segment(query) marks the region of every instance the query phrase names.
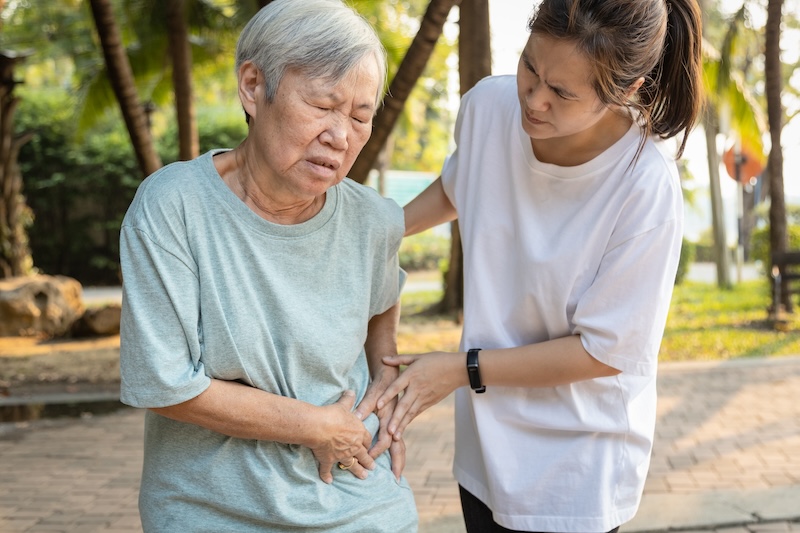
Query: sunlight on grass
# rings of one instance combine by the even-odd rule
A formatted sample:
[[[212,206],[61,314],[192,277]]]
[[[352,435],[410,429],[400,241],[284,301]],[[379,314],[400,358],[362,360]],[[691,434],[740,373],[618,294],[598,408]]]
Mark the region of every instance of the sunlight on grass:
[[[765,281],[746,281],[738,284],[729,290],[720,290],[713,284],[685,282],[675,288],[659,358],[663,361],[709,360],[764,356],[800,354],[800,305],[796,302],[796,313],[789,315],[783,331],[776,330],[768,321],[767,308],[770,304],[769,287]],[[450,317],[435,315],[431,316],[422,312],[440,301],[442,293],[434,290],[404,294],[402,298],[403,309],[398,338],[399,353],[420,353],[432,351],[457,351],[462,328]]]
[[[398,351],[402,354],[424,353],[434,351],[458,351],[461,332],[461,325],[456,323],[452,317],[424,314],[426,310],[440,301],[442,297],[442,290],[434,290],[403,294],[401,299],[402,311],[400,327],[398,333]]]
[[[767,309],[770,303],[769,288],[765,281],[749,281],[738,284],[730,290],[721,290],[712,284],[686,282],[676,287],[673,298],[660,354],[660,360],[704,360],[776,355],[800,354],[800,316],[787,315],[786,331],[777,331],[767,320],[768,316]]]

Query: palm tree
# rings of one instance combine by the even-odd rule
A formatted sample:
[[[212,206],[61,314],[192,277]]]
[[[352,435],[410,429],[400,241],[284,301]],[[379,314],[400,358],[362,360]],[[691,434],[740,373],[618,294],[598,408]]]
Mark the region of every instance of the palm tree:
[[[741,75],[732,66],[746,13],[744,4],[727,22],[722,45],[720,51],[710,44],[708,33],[712,25],[704,23],[703,64],[705,92],[708,97],[702,123],[706,139],[708,169],[711,201],[712,224],[718,287],[731,288],[730,257],[728,252],[719,171],[720,155],[717,149],[716,139],[720,131],[720,122],[727,122],[732,133],[753,154],[763,154],[761,136],[765,128],[762,124],[760,106],[750,93]],[[703,2],[704,19],[711,20],[707,2]]]
[[[169,49],[172,65],[172,77],[178,126],[179,146],[179,160],[188,160],[196,158],[199,154],[199,142],[194,105],[194,96],[192,82],[192,58],[185,12],[185,0],[167,0],[166,24],[168,32]]]
[[[13,93],[17,81],[13,78],[16,64],[25,58],[25,54],[2,51],[0,55],[0,278],[29,274],[33,264],[25,227],[32,219],[30,210],[22,193],[22,177],[17,161],[20,148],[33,137],[31,132],[14,136],[14,116],[19,100]]]
[[[488,0],[464,0],[460,6],[459,69],[460,91],[461,97],[483,78],[491,74],[491,50]],[[445,276],[445,291],[438,311],[446,313],[458,312],[463,309],[463,257],[458,220],[451,223],[451,250],[448,270]]]
[[[783,253],[787,250],[787,225],[783,178],[783,156],[781,142],[782,123],[784,114],[781,101],[782,81],[780,50],[781,24],[783,0],[769,0],[767,6],[767,18],[765,28],[765,47],[764,51],[765,67],[767,111],[771,143],[771,147],[768,158],[768,170],[771,200],[769,213],[770,227],[770,240],[772,255]],[[792,310],[791,299],[784,279],[781,289],[782,302],[788,312]]]
[[[438,39],[442,32],[443,26],[452,7],[459,4],[461,0],[431,0],[421,22],[420,27],[390,84],[388,93],[381,108],[374,119],[372,135],[357,159],[348,175],[351,179],[364,184],[370,171],[375,165],[381,150],[385,144],[401,112],[410,93],[422,73]]]
[[[148,122],[145,110],[140,101],[131,66],[123,43],[110,0],[90,0],[91,9],[97,31],[101,44],[110,82],[119,105],[142,173],[146,176],[158,170],[162,165],[160,158],[157,153],[148,126]]]

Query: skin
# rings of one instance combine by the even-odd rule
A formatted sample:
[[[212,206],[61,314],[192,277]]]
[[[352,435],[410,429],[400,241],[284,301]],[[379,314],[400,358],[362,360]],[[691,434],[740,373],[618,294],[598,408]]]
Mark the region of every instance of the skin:
[[[217,155],[213,161],[224,182],[260,217],[279,224],[296,224],[309,220],[324,206],[326,190],[342,181],[370,136],[380,78],[375,58],[366,57],[339,82],[310,78],[297,71],[287,70],[272,103],[265,98],[263,74],[252,62],[245,62],[239,70],[239,95],[244,109],[251,117],[248,136],[237,149]],[[392,453],[393,471],[398,478],[405,464],[405,445],[388,434],[388,422],[395,404],[388,400],[376,411],[381,421],[377,445],[370,450],[372,438],[361,420],[376,408],[377,397],[399,376],[398,368],[382,363],[381,356],[396,354],[396,334],[400,308],[398,304],[385,312],[370,319],[365,346],[372,382],[358,411],[354,411],[355,392],[346,390],[335,404],[319,406],[273,394],[237,383],[213,379],[208,389],[196,397],[180,404],[152,410],[169,418],[198,425],[237,438],[266,440],[305,446],[311,449],[319,464],[319,476],[325,483],[333,483],[332,469],[339,463],[347,465],[356,460],[349,472],[362,479],[375,467],[374,458],[387,449]]]
[[[518,95],[523,130],[530,136],[532,150],[539,161],[562,166],[576,166],[592,160],[620,139],[631,128],[632,120],[623,110],[604,106],[592,86],[592,64],[571,42],[532,33],[520,58],[517,75]],[[487,386],[552,387],[585,380],[618,375],[619,371],[599,361],[586,351],[578,334],[534,344],[504,349],[482,350],[479,355],[482,383]],[[465,352],[430,352],[432,353],[385,357],[383,361],[392,366],[409,365],[378,401],[379,408],[403,392],[387,428],[394,438],[401,438],[405,428],[416,416],[460,387],[469,386]],[[406,220],[406,235],[417,233],[435,225],[454,220],[458,213],[445,194],[440,178],[404,208]],[[631,97],[644,81],[641,77],[626,92]]]

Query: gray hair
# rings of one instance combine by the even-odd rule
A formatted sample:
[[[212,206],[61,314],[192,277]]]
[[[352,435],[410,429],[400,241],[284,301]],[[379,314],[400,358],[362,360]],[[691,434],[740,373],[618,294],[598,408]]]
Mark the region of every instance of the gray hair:
[[[261,71],[265,78],[265,90],[268,101],[272,102],[286,70],[295,69],[301,73],[315,79],[324,78],[338,82],[363,59],[371,55],[376,59],[380,73],[380,80],[375,103],[377,111],[384,92],[386,81],[386,52],[375,32],[366,20],[340,0],[274,0],[262,9],[247,23],[240,36],[236,47],[235,66],[237,74],[244,61],[252,61]]]

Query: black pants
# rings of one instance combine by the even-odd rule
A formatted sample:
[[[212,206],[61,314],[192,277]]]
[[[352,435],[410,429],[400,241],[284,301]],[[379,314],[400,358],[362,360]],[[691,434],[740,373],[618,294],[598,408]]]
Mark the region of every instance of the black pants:
[[[512,530],[505,528],[494,522],[491,510],[480,500],[462,487],[459,486],[460,495],[462,507],[462,512],[464,517],[467,533],[524,533],[517,530]],[[618,527],[607,533],[617,533],[620,527]]]

